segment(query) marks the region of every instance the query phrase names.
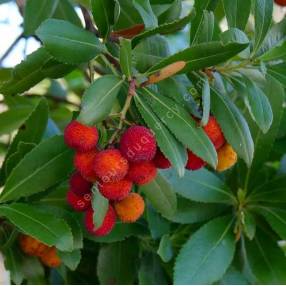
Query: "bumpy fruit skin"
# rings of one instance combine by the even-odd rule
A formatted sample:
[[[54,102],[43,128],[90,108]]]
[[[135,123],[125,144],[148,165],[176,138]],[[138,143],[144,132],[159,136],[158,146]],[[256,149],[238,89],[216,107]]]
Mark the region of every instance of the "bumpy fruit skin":
[[[206,126],[204,126],[204,129],[206,133],[214,145],[216,149],[217,150],[223,146],[225,142],[225,139],[221,129],[215,117],[211,116]]]
[[[26,235],[21,235],[19,238],[20,247],[25,254],[32,256],[39,256],[45,252],[48,248],[49,247],[38,240],[30,236]]]
[[[115,149],[108,149],[102,151],[98,153],[94,160],[93,169],[98,178],[103,182],[106,183],[114,182],[122,180],[124,178],[128,171],[129,166],[128,162],[121,154],[119,150]]]
[[[81,212],[86,210],[90,207],[91,203],[91,193],[87,194],[86,194],[83,196],[77,196],[73,191],[69,190],[67,193],[67,197],[66,198],[69,205],[76,211]]]
[[[88,232],[93,235],[98,236],[104,236],[110,233],[114,226],[116,222],[116,214],[112,206],[110,204],[109,207],[105,217],[102,224],[99,228],[96,229],[93,222],[93,213],[94,213],[92,208],[88,209],[85,215],[85,226]]]
[[[115,210],[118,217],[122,222],[127,223],[132,223],[138,220],[144,212],[145,206],[144,200],[143,199],[139,194],[135,193],[130,193],[126,198],[114,204]]]
[[[233,149],[231,145],[227,144],[226,143],[223,147],[218,150],[218,164],[216,169],[218,172],[222,172],[230,168],[237,163],[237,154]]]
[[[65,129],[64,134],[65,143],[71,148],[78,150],[76,151],[84,152],[89,151],[96,147],[96,145],[98,141],[98,132],[96,127],[91,127],[84,125],[79,122],[75,120],[71,122],[70,122]]]
[[[153,159],[156,153],[157,146],[155,137],[149,129],[143,126],[132,126],[124,132],[121,138],[120,143],[120,150],[122,154],[128,161],[133,162],[140,162],[149,161]]]
[[[171,163],[170,162],[158,148],[155,156],[153,160],[154,165],[155,163],[156,168],[163,169],[167,169],[171,167]]]
[[[285,5],[286,7],[286,0],[275,0],[275,3],[279,5],[284,7]]]
[[[89,194],[91,190],[92,184],[83,178],[79,172],[75,172],[70,178],[69,182],[70,188],[70,190],[76,194],[78,196],[82,196],[86,194]]]
[[[55,247],[50,247],[49,249],[45,251],[41,256],[40,254],[40,258],[42,262],[45,266],[47,266],[51,268],[55,268],[61,265],[61,260],[57,254],[56,249]]]
[[[75,154],[74,161],[74,165],[79,172],[87,181],[94,182],[97,180],[96,175],[93,169],[94,163],[94,161],[97,155],[97,149],[96,151],[95,149],[88,152],[78,152]]]
[[[142,162],[140,163],[134,163],[130,165],[129,171],[126,177],[128,179],[134,183],[138,185],[142,185],[147,184],[153,180],[156,176],[157,174],[157,170],[153,162]]]
[[[206,164],[202,159],[197,156],[192,152],[189,149],[188,152],[188,160],[186,165],[186,169],[191,170],[193,171],[198,170],[205,166]]]
[[[110,200],[121,200],[125,198],[131,191],[132,189],[132,185],[133,185],[131,181],[124,179],[122,180],[117,182],[109,183],[100,183],[98,184],[99,190],[104,197]]]

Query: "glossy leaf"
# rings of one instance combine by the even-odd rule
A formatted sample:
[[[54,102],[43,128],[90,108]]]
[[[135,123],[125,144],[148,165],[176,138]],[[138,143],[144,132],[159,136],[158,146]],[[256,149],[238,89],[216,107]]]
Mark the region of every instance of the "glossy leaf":
[[[159,23],[159,25],[170,22],[175,21],[179,18],[182,12],[182,0],[175,0],[163,13],[159,15],[158,19]]]
[[[64,220],[60,219],[48,214],[46,214],[36,209],[31,205],[26,204],[22,203],[15,203],[8,205],[0,204],[0,214],[6,218],[23,232],[26,234],[36,238],[37,239],[50,246],[55,246],[59,249],[63,251],[71,251],[73,243],[72,234],[70,229]]]
[[[56,136],[42,142],[29,153],[23,159],[12,172],[8,178],[3,191],[0,196],[0,202],[4,202],[22,197],[26,197],[36,193],[41,192],[54,185],[65,178],[73,169],[72,160],[72,151],[66,147],[62,136]]]
[[[187,154],[185,149],[183,145],[179,142],[176,139],[170,132],[167,128],[160,120],[158,116],[154,113],[150,107],[145,101],[144,99],[139,96],[135,96],[135,101],[138,108],[144,120],[147,124],[154,132],[156,137],[157,143],[161,150],[170,161],[180,176],[183,176],[185,172],[185,167],[187,160]]]
[[[250,165],[252,161],[254,153],[254,145],[250,131],[247,123],[245,119],[241,113],[231,100],[225,95],[220,93],[213,88],[211,92],[212,98],[211,105],[211,109],[219,123],[228,142],[235,150],[241,158],[245,161],[247,165]]]
[[[166,179],[173,187],[176,192],[185,198],[190,199],[194,201],[208,203],[218,203],[231,204],[235,202],[235,199],[228,188],[223,181],[211,172],[205,169],[202,169],[197,171],[187,172],[183,178],[179,178],[172,170],[167,170],[161,173]]]
[[[132,75],[132,52],[131,41],[127,39],[121,39],[120,42],[120,64],[122,71],[129,80],[131,79]]]
[[[210,93],[210,88],[208,78],[205,78],[204,81],[202,91],[202,95],[203,111],[203,115],[201,120],[201,124],[204,126],[208,123],[209,119],[210,111],[210,100],[211,102]]]
[[[219,280],[223,275],[229,266],[233,258],[235,250],[235,240],[231,228],[232,220],[228,217],[224,217],[222,218],[218,218],[207,223],[196,232],[190,238],[180,251],[175,263],[174,282],[176,284],[211,284]]]
[[[214,27],[214,15],[212,11],[203,10],[203,15],[201,27],[201,30],[197,37],[195,41],[198,43],[210,42],[211,41],[213,37]]]
[[[172,259],[173,255],[173,251],[171,239],[169,234],[165,234],[161,239],[159,245],[159,249],[158,247],[157,253],[161,258],[163,262],[167,263],[168,262]]]
[[[58,254],[63,264],[67,266],[70,270],[75,271],[79,264],[81,259],[81,254],[80,250],[76,249],[71,252],[68,252],[58,251]]]
[[[110,32],[111,28],[111,27],[114,23],[114,17],[115,1],[113,0],[91,0],[92,11],[93,17],[97,27],[98,27],[100,34],[103,38],[106,38]]]
[[[263,42],[266,35],[270,27],[272,21],[273,5],[273,1],[271,0],[256,0],[254,1],[255,5],[254,11],[255,25],[255,36],[254,53],[258,50]]]
[[[158,26],[158,21],[154,13],[150,4],[149,0],[132,0],[134,6],[137,10],[141,16],[144,22],[146,28],[153,28]]]
[[[144,95],[146,100],[148,99],[151,107],[156,114],[160,119],[183,145],[187,147],[194,152],[194,153],[212,166],[215,167],[217,163],[217,155],[213,145],[209,139],[206,135],[202,128],[198,127],[196,122],[186,110],[170,99],[162,96],[148,89],[144,88]]]
[[[272,61],[285,60],[286,58],[286,46],[285,42],[282,44],[271,49],[260,57],[260,60],[265,61]]]
[[[123,80],[113,75],[107,75],[97,79],[85,92],[81,103],[82,107],[81,111],[79,115],[78,120],[85,124],[91,125],[101,121],[106,118],[109,114],[115,101],[119,91],[123,83]]]
[[[237,0],[223,0],[223,3],[226,16],[229,28],[230,27],[237,28],[243,31],[247,23],[248,19],[250,15],[251,5],[251,1]]]
[[[150,183],[146,185],[141,186],[139,189],[148,199],[151,203],[153,207],[165,217],[171,216],[176,212],[177,204],[176,194],[175,194],[174,190],[170,184],[159,174],[158,174],[156,178]]]
[[[68,22],[61,20],[52,19],[48,19],[37,29],[36,34],[39,37],[50,54],[58,60],[65,63],[73,64],[77,64],[89,61],[90,60],[103,51],[104,47],[96,37],[92,33],[85,30]]]

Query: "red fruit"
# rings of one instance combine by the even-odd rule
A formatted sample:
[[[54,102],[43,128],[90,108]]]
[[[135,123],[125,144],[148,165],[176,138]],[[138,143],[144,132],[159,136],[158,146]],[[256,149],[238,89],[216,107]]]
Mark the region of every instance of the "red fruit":
[[[211,116],[206,126],[204,126],[204,129],[206,133],[214,145],[216,149],[217,150],[224,145],[225,141],[225,139],[221,129],[215,117]]]
[[[72,208],[76,211],[80,211],[79,212],[87,210],[90,207],[91,203],[91,194],[86,194],[83,196],[78,196],[73,192],[70,189],[67,193],[67,201]]]
[[[94,148],[95,148],[98,141],[98,132],[96,127],[92,127],[84,125],[79,122],[75,120],[71,122],[70,122],[65,129],[64,134],[65,143],[71,148],[78,150],[76,151],[84,152],[89,151]]]
[[[171,163],[170,162],[158,148],[155,156],[153,160],[153,162],[157,168],[162,169],[167,169],[171,167]]]
[[[75,172],[70,178],[69,182],[70,186],[70,190],[79,196],[82,196],[86,194],[90,193],[92,185],[92,184],[83,178],[79,172]]]
[[[98,188],[99,186],[99,190],[103,196],[110,200],[121,200],[125,198],[130,192],[132,188],[132,182],[124,179],[125,180],[117,181],[119,182],[105,183],[99,183]]]
[[[157,174],[157,170],[153,162],[143,162],[141,163],[135,163],[130,165],[129,171],[127,175],[127,178],[133,182],[138,185],[142,185],[146,184],[150,182],[155,178]]]
[[[109,233],[110,233],[114,226],[116,221],[116,214],[112,206],[110,204],[109,207],[105,217],[101,226],[98,228],[95,227],[93,221],[93,216],[94,212],[92,208],[88,209],[85,215],[85,224],[87,231],[93,235],[98,236],[103,236],[108,234]]]
[[[123,179],[127,173],[128,171],[128,166],[129,168],[128,162],[121,154],[119,150],[115,149],[108,149],[98,153],[94,160],[93,169],[96,175],[100,178],[102,182],[107,183],[119,181]]]
[[[205,166],[206,164],[202,159],[197,156],[189,150],[188,151],[188,160],[187,162],[186,169],[191,170],[198,170]]]
[[[85,179],[91,182],[95,182],[96,180],[96,175],[93,169],[94,162],[97,155],[97,150],[93,150],[91,151],[82,153],[80,152],[76,153],[74,159],[74,164],[76,168]]]
[[[127,161],[134,162],[138,162],[149,161],[153,159],[156,153],[157,146],[155,137],[149,129],[143,126],[133,126],[126,130],[122,136],[120,142],[120,150],[123,156],[129,160]]]
[[[285,5],[286,7],[286,0],[275,0],[275,3],[279,5],[284,7]]]

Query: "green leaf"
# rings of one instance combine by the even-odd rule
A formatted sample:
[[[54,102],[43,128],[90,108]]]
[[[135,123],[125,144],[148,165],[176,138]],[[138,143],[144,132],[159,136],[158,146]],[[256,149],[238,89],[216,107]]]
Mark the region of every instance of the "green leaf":
[[[133,50],[133,53],[135,62],[135,66],[138,71],[142,73],[146,72],[147,70],[160,61],[171,54],[170,53],[169,45],[165,37],[158,35],[156,35],[142,40]]]
[[[267,97],[261,89],[253,82],[247,78],[245,76],[246,88],[246,95],[245,99],[246,105],[253,119],[257,124],[264,134],[267,133],[273,121],[273,115],[271,106],[269,101]]]
[[[153,28],[158,26],[158,21],[154,13],[150,4],[149,0],[132,0],[132,2],[134,6],[137,10],[141,16],[144,22],[146,28]]]
[[[260,60],[265,61],[273,61],[284,60],[285,62],[286,56],[286,42],[282,43],[282,44],[271,49],[260,57],[259,58]]]
[[[79,264],[81,259],[81,251],[77,249],[70,252],[68,252],[58,251],[58,254],[62,261],[70,270],[75,271]]]
[[[92,33],[70,23],[66,21],[53,19],[48,19],[37,29],[36,34],[39,37],[50,54],[58,60],[65,63],[74,64],[78,64],[86,62],[90,60],[96,56],[103,51],[104,47],[96,37]]]
[[[246,211],[244,212],[243,225],[243,229],[245,234],[248,238],[248,239],[252,240],[254,238],[256,230],[256,224],[254,216],[248,211]]]
[[[167,217],[171,216],[176,212],[177,204],[176,194],[175,194],[174,190],[170,184],[159,174],[158,174],[156,178],[150,183],[146,185],[144,185],[139,188],[140,192],[142,192],[151,203],[153,207],[165,217]]]
[[[74,69],[74,66],[62,64],[57,61],[50,55],[47,52],[44,48],[40,48],[31,54],[23,61],[14,68],[12,72],[12,78],[8,81],[4,83],[0,86],[0,93],[7,95],[13,95],[21,93],[29,89],[41,81],[46,78],[58,78],[62,77]]]
[[[268,31],[271,25],[272,20],[273,6],[273,1],[271,0],[255,0],[254,14],[255,22],[255,41],[253,54],[255,54],[258,50],[263,42]]]
[[[210,95],[210,88],[208,79],[207,76],[204,80],[202,91],[202,95],[203,111],[203,115],[201,120],[201,124],[204,126],[208,123],[209,119],[210,111],[210,100],[211,102]]]
[[[6,167],[7,161],[13,153],[17,152],[18,145],[20,142],[36,144],[39,143],[44,133],[47,124],[48,118],[48,108],[46,100],[42,98],[38,103],[28,119],[22,126],[22,127],[14,138],[8,149],[5,159],[2,165],[0,174],[1,184],[3,184],[6,178]]]
[[[114,23],[114,17],[115,1],[113,0],[91,0],[92,12],[95,23],[99,30],[100,34],[103,38],[106,38],[109,34],[111,30],[111,27]]]
[[[175,62],[180,61],[186,61],[186,67],[179,72],[181,73],[185,73],[187,72],[201,69],[222,63],[236,55],[245,49],[249,45],[245,43],[232,42],[225,44],[221,42],[209,42],[205,43],[198,44],[177,53],[163,60],[151,68],[149,72],[153,72],[159,70],[164,67]]]
[[[215,167],[217,163],[217,154],[213,145],[201,127],[198,127],[196,122],[186,110],[170,99],[162,96],[148,89],[144,88],[144,97],[150,101],[150,105],[155,113],[160,119],[176,137],[182,143],[197,155],[212,166]]]
[[[131,41],[127,39],[122,38],[121,40],[120,38],[120,64],[122,72],[125,74],[129,81],[131,79],[132,75],[132,52]]]
[[[175,21],[179,18],[182,12],[182,0],[174,0],[172,4],[158,17],[159,25],[170,22]]]
[[[184,17],[180,19],[173,22],[164,24],[159,26],[156,28],[147,30],[140,34],[136,36],[132,39],[132,46],[135,47],[142,39],[158,34],[166,34],[173,33],[184,28],[191,20],[194,16],[194,12],[191,12],[191,13]]]
[[[197,39],[201,32],[201,27],[203,23],[204,13],[205,10],[212,11],[215,9],[218,1],[216,0],[196,0],[194,6],[196,13],[194,20],[190,23],[192,23],[191,27],[190,34],[191,45],[195,43],[196,43]]]
[[[24,33],[26,36],[33,35],[42,22],[47,19],[51,17],[55,11],[59,2],[61,1],[57,0],[43,0],[39,2],[40,1],[34,0],[27,0],[26,3],[24,11]]]
[[[185,167],[187,160],[187,156],[186,151],[184,147],[181,143],[177,141],[167,128],[153,112],[146,102],[141,97],[136,95],[134,98],[137,106],[144,120],[150,128],[154,131],[158,146],[160,147],[160,149],[164,154],[171,162],[173,167],[177,170],[178,174],[182,177],[185,172]]]
[[[214,174],[206,169],[202,169],[200,170],[192,172],[188,171],[183,178],[179,178],[172,170],[167,170],[162,172],[163,175],[170,184],[172,185],[176,192],[185,198],[193,200],[198,202],[211,203],[218,203],[231,204],[235,202],[235,197],[231,193],[225,183]]]
[[[244,275],[232,266],[227,270],[227,271],[220,281],[219,285],[248,285],[249,283],[246,278],[246,277],[242,276]]]
[[[8,134],[17,129],[25,122],[32,112],[34,108],[33,106],[28,106],[24,108],[22,107],[17,108],[19,107],[12,108],[0,114],[0,135],[7,134]]]
[[[286,77],[285,73],[286,65],[285,63],[281,63],[273,66],[268,67],[267,71],[269,75],[276,79],[277,80],[285,87],[286,87]]]
[[[49,188],[65,178],[73,169],[72,158],[72,151],[66,147],[62,136],[55,136],[41,143],[25,156],[13,171],[8,178],[3,191],[0,196],[0,202],[4,202],[29,196],[33,194],[47,190]]]
[[[50,246],[56,246],[59,250],[66,251],[71,251],[72,249],[73,241],[72,234],[70,229],[64,220],[60,219],[48,214],[43,213],[36,208],[29,204],[19,203],[13,203],[9,205],[0,204],[0,214],[6,218],[23,232],[26,234],[36,238],[37,239]]]
[[[205,221],[216,216],[222,212],[225,208],[225,205],[219,204],[209,204],[191,201],[180,196],[177,196],[177,210],[175,214],[171,217],[168,217],[168,220],[178,223],[183,224],[191,224],[200,222]]]
[[[223,275],[229,266],[233,258],[235,250],[235,239],[231,229],[232,221],[229,217],[222,217],[211,221],[203,226],[196,232],[190,238],[180,251],[175,263],[174,282],[176,284],[211,284],[219,280]]]
[[[82,25],[81,21],[70,0],[60,0],[58,4],[54,14],[53,14],[52,18],[61,19],[69,22],[80,27],[82,27]]]
[[[138,242],[134,239],[127,239],[126,241],[114,243],[106,246],[101,247],[98,255],[97,266],[97,273],[99,280],[101,284],[115,284],[119,285],[126,284],[133,284],[136,278],[136,268],[138,256]]]
[[[251,132],[254,139],[255,145],[255,149],[254,158],[252,163],[246,174],[245,181],[245,187],[249,186],[250,188],[257,187],[252,184],[256,175],[257,171],[259,171],[262,165],[268,158],[276,137],[278,133],[283,112],[284,111],[282,107],[284,100],[284,90],[282,85],[276,80],[272,76],[267,75],[266,80],[263,86],[263,91],[267,96],[270,102],[272,108],[273,114],[273,122],[270,129],[267,134],[263,134],[256,126],[257,125],[250,122]]]
[[[237,0],[223,0],[224,9],[229,27],[237,28],[241,30],[244,30],[246,25],[247,24],[251,9],[251,1]]]
[[[212,40],[214,31],[214,21],[215,21],[213,12],[211,11],[204,10],[203,13],[202,23],[201,26],[201,30],[196,39],[196,43],[200,43],[209,42]]]
[[[222,129],[227,141],[235,150],[241,158],[245,161],[247,165],[250,165],[252,161],[254,153],[254,145],[248,125],[245,119],[239,110],[230,99],[230,98],[214,89],[211,90],[212,98],[211,105],[211,109],[219,123]]]
[[[147,252],[140,260],[140,266],[138,276],[140,286],[141,285],[167,285],[168,283],[166,275],[164,272],[163,268],[161,265],[160,260],[157,255]]]
[[[157,251],[157,254],[161,257],[162,261],[166,263],[170,261],[172,259],[173,255],[173,251],[171,239],[169,234],[165,234],[161,239],[160,242],[159,247]]]
[[[92,207],[94,212],[93,219],[94,226],[97,228],[99,228],[102,224],[108,210],[109,205],[109,201],[104,197],[101,194],[96,186],[93,186],[92,191],[93,194],[92,199]]]
[[[276,241],[275,241],[268,235],[260,230],[259,230],[253,241],[245,240],[246,246],[244,251],[246,258],[246,262],[250,267],[251,272],[254,277],[252,284],[269,284],[267,285],[276,284],[286,284],[286,275],[285,271],[286,263],[286,259],[282,249],[279,248]]]
[[[123,80],[113,75],[107,75],[99,78],[86,90],[83,96],[82,103],[81,102],[82,107],[81,111],[79,115],[78,120],[85,124],[91,125],[101,121],[106,118],[109,114],[115,101],[119,91],[123,83]]]

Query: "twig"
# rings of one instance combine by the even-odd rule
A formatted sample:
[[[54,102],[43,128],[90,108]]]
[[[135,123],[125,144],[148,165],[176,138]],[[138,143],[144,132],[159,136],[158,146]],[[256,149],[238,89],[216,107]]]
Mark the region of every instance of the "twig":
[[[108,53],[104,53],[104,55],[108,60],[110,63],[114,65],[117,69],[118,70],[120,71],[121,70],[120,65],[120,64],[117,59],[112,56],[112,55]]]
[[[2,63],[5,59],[12,51],[19,41],[20,41],[24,34],[22,32],[14,41],[2,56],[0,59],[0,65],[1,67]]]
[[[94,27],[92,19],[89,12],[86,8],[81,5],[80,6],[84,19],[85,23],[85,27],[87,31],[88,30],[93,33],[98,37],[100,36],[99,31]]]

